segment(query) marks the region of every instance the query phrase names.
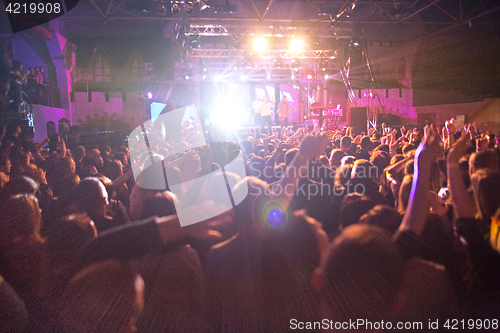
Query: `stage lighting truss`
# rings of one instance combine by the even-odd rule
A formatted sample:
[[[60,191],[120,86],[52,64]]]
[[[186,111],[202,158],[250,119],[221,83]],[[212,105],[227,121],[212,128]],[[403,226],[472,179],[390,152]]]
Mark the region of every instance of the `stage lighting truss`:
[[[329,28],[294,27],[286,26],[273,26],[259,27],[257,32],[255,26],[229,25],[208,25],[192,24],[190,30],[185,33],[189,35],[210,36],[232,36],[236,35],[243,36],[254,36],[257,34],[266,37],[282,37],[287,38],[300,36],[304,35],[308,32],[313,35],[323,39],[329,38],[350,39],[355,35],[353,29],[333,27]]]
[[[279,50],[267,50],[259,53],[259,58],[271,59],[275,59],[279,58],[284,59],[292,59],[296,58],[305,59],[315,59],[324,58],[335,59],[338,53],[334,50],[305,50],[301,51]],[[216,58],[247,58],[249,55],[248,50],[234,49],[192,49],[190,52],[190,57],[197,58],[195,57]]]

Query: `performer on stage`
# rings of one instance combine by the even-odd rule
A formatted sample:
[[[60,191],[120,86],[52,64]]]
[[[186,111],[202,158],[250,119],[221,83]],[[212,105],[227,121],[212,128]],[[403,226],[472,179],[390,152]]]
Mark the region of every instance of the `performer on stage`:
[[[289,123],[288,115],[295,111],[300,105],[299,105],[293,109],[290,109],[290,105],[287,101],[287,97],[285,95],[282,100],[278,105],[278,112],[280,123],[280,139],[282,134],[284,126],[286,128],[287,128]]]
[[[275,107],[275,102],[271,101],[272,102],[268,101],[268,100],[267,96],[264,96],[263,99],[260,109],[261,117],[261,132],[264,133],[265,125],[267,122],[268,126],[268,130],[269,134],[272,134],[272,126],[271,111],[271,107]]]

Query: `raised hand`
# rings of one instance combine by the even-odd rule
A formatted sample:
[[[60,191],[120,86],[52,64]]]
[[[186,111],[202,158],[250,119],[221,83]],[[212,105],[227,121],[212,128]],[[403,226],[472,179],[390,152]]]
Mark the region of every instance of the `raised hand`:
[[[417,163],[421,163],[430,164],[434,162],[439,158],[443,156],[443,149],[440,145],[439,135],[433,128],[429,128],[426,132],[428,132],[424,140],[420,144],[415,153]]]
[[[318,155],[325,155],[325,150],[329,142],[328,138],[324,135],[315,135],[311,135],[306,137],[301,144],[299,150],[300,154],[304,155],[309,159],[311,159]]]

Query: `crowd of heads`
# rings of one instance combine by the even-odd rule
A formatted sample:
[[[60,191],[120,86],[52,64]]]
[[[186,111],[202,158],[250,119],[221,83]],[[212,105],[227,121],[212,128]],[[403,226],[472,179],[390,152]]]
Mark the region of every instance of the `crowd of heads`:
[[[0,150],[0,276],[14,291],[9,297],[16,298],[22,306],[3,326],[18,330],[85,332],[183,331],[203,332],[282,331],[289,329],[292,318],[303,323],[317,323],[326,318],[339,322],[361,319],[372,321],[413,321],[431,312],[432,319],[464,318],[471,313],[480,313],[485,292],[478,287],[476,276],[500,269],[490,262],[476,268],[473,251],[456,233],[453,196],[456,190],[450,183],[447,155],[462,135],[471,136],[471,143],[456,165],[475,212],[481,236],[478,242],[496,255],[499,248],[492,221],[499,221],[500,195],[499,150],[493,134],[467,126],[462,131],[446,125],[442,135],[433,135],[445,153],[431,162],[426,174],[429,180],[427,206],[420,214],[426,222],[421,234],[412,235],[413,243],[404,238],[404,222],[415,218],[408,212],[418,193],[421,163],[431,131],[429,127],[412,130],[372,130],[366,135],[352,135],[352,129],[315,133],[329,138],[323,154],[309,159],[295,171],[304,155],[302,144],[311,135],[303,128],[287,135],[233,134],[229,143],[191,148],[188,138],[182,142],[169,142],[158,135],[149,141],[150,151],[144,152],[132,145],[111,147],[105,144],[67,147],[61,138],[53,150],[46,150],[16,124],[5,127]],[[175,216],[180,202],[198,210],[197,204],[211,198],[217,206],[229,188],[234,197],[248,189],[245,199],[203,226],[211,231],[178,238],[154,251],[144,251],[132,237],[141,237],[143,231],[124,237],[126,230],[143,226],[138,221],[154,217]],[[96,263],[82,256],[88,244],[97,240],[122,247]],[[283,223],[271,223],[266,208],[275,205],[284,216]],[[245,170],[228,170],[226,165],[239,156],[243,158]],[[291,194],[283,190],[284,180],[297,180]],[[164,185],[151,184],[151,179],[165,179]],[[325,329],[313,324],[312,331]],[[500,289],[500,281],[492,281],[493,285]],[[172,156],[171,151],[186,151]],[[439,292],[433,285],[444,286]],[[420,288],[412,293],[410,286]],[[153,160],[162,162],[152,167]],[[433,127],[433,134],[442,132]]]

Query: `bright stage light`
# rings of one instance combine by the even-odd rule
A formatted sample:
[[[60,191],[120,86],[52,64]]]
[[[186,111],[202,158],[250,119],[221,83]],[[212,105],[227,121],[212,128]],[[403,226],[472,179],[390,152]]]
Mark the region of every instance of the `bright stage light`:
[[[245,75],[241,75],[240,79],[241,77],[241,81],[246,81],[247,80],[247,76]]]
[[[327,74],[323,77],[327,80],[329,79],[329,75]]]
[[[307,74],[307,76],[306,76],[308,80],[312,80],[313,79],[313,75],[311,74]]]
[[[239,127],[245,122],[249,120],[249,114],[243,111],[244,109],[240,101],[236,98],[227,98],[219,97],[219,99],[215,101],[211,109],[211,114],[210,118],[214,125],[222,129],[227,130],[233,130],[238,127]]]
[[[149,99],[152,99],[153,97],[153,93],[152,92],[148,92],[147,95]]]
[[[293,51],[300,51],[304,49],[304,44],[302,40],[300,39],[294,38],[296,39],[292,39],[290,43],[290,50]]]
[[[222,81],[222,75],[216,75],[215,77],[215,81],[219,81],[217,82]]]
[[[268,80],[271,79],[271,76],[269,72],[267,75],[267,78]]]
[[[260,52],[264,52],[267,48],[267,43],[265,39],[261,37],[255,39],[253,44],[255,51]]]

